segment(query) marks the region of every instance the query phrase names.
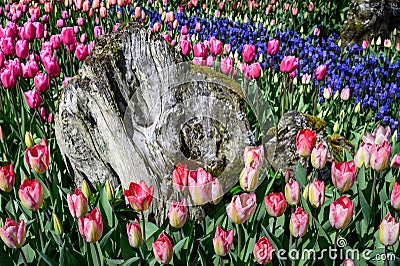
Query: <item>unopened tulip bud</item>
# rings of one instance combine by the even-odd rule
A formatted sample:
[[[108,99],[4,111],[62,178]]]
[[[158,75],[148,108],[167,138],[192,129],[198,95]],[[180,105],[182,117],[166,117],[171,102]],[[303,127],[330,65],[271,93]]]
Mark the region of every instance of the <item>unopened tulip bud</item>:
[[[33,147],[34,145],[32,134],[30,132],[26,132],[25,135],[25,143],[28,148]]]
[[[61,222],[58,217],[54,212],[53,215],[53,226],[55,231],[58,236],[62,235],[64,231],[63,232],[63,227]]]
[[[381,45],[381,37],[379,36],[376,42],[377,47],[378,46]]]
[[[337,90],[333,97],[334,100],[336,100],[339,96],[340,95],[339,90]]]
[[[337,229],[343,229],[349,224],[352,219],[354,212],[354,205],[352,201],[345,195],[344,195],[339,198],[330,204],[330,211],[329,220],[332,226],[333,227]]]
[[[308,200],[309,192],[309,184],[307,184],[306,187],[305,187],[302,195],[305,200],[307,201]]]
[[[275,84],[279,82],[279,81],[277,73],[275,73],[274,78],[273,80]]]
[[[361,102],[360,102],[355,106],[354,113],[359,113],[361,108]]]
[[[113,201],[115,196],[115,193],[114,188],[109,179],[108,180],[107,178],[105,187],[106,189],[106,194],[109,201]]]
[[[301,207],[298,207],[295,212],[291,214],[291,216],[289,226],[290,233],[296,238],[297,238],[301,237],[305,235],[308,229],[309,225],[310,215],[304,211]]]
[[[81,186],[81,190],[82,192],[89,201],[91,195],[91,191],[89,186],[86,180],[87,179],[84,179]]]
[[[343,262],[342,266],[355,266],[354,261],[349,258],[344,261]]]
[[[127,223],[126,227],[127,231],[128,239],[130,246],[134,248],[139,248],[143,243],[142,233],[141,230],[140,225],[137,219],[135,219],[134,223]]]
[[[3,130],[0,124],[0,140],[3,144],[5,140],[5,135]]]
[[[336,121],[333,128],[334,133],[338,133],[339,131],[339,125],[338,121]]]
[[[290,178],[289,182],[285,185],[285,196],[286,200],[289,205],[293,206],[298,204],[300,200],[300,188],[299,183],[291,178]]]

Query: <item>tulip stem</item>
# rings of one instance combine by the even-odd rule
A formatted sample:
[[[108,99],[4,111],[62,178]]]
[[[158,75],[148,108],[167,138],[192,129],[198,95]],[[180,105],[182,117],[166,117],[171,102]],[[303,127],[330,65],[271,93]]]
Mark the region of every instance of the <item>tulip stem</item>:
[[[97,259],[98,265],[100,266],[102,265],[102,261],[101,261],[97,245],[96,241],[95,243],[93,243]]]
[[[294,249],[295,253],[294,251],[295,255],[297,252],[297,248],[298,238],[295,238],[294,245]],[[292,260],[292,266],[295,266],[295,260]]]
[[[221,256],[219,256],[219,265],[222,266],[223,266],[223,260]]]
[[[370,201],[370,206],[372,207],[374,201],[374,197],[376,186],[377,178],[377,174],[375,171],[374,176],[373,183],[371,192]]]
[[[275,235],[275,231],[276,227],[277,217],[273,217],[272,233],[273,234]]]
[[[21,255],[24,265],[24,266],[28,266],[27,260],[25,255],[21,247],[20,250]]]
[[[35,214],[38,225],[38,233],[40,241],[42,251],[44,251],[44,245],[42,233],[40,220],[38,212],[39,211],[35,211]]]
[[[145,217],[143,211],[141,211],[143,230],[143,239],[145,243],[147,239],[146,238],[145,220]]]
[[[387,252],[388,254],[387,246],[385,246],[385,251],[384,249],[385,255],[384,266],[387,266],[388,264],[388,256]]]
[[[18,132],[20,136],[23,149],[25,149],[25,145],[23,135],[22,136],[21,126],[20,126],[18,114],[16,109],[14,96],[12,92],[13,91],[9,89],[7,90],[10,96],[11,102],[15,116],[15,120],[16,118]]]
[[[236,229],[238,237],[238,248],[237,250],[239,259],[241,256],[240,257],[241,245],[241,237],[240,224],[236,224]]]
[[[12,207],[13,212],[15,220],[18,220],[17,215],[17,214],[14,203],[14,198],[12,193],[10,193],[10,200]]]
[[[339,233],[339,230],[336,230],[334,242],[334,251],[338,253],[337,249],[337,245]],[[336,265],[336,256],[333,263],[333,265]]]

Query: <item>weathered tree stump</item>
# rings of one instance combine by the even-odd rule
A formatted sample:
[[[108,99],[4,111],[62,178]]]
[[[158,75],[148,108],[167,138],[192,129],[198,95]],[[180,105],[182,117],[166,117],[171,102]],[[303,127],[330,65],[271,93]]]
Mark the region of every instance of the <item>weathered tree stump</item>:
[[[155,195],[151,209],[146,213],[158,223],[166,217],[170,200],[178,198],[172,187],[172,171],[178,162],[187,163],[192,170],[202,166],[219,179],[224,188],[229,188],[237,182],[243,163],[243,151],[246,145],[253,144],[249,126],[245,113],[245,105],[239,84],[232,79],[209,68],[196,66],[183,60],[179,53],[159,36],[134,24],[123,25],[116,33],[98,38],[92,55],[84,62],[81,73],[69,81],[60,98],[59,108],[56,118],[56,135],[59,146],[70,172],[78,185],[84,179],[94,182],[102,182],[108,178],[116,185],[120,184],[126,189],[131,181],[138,182],[143,179],[148,185],[154,185]]]
[[[389,37],[390,32],[400,25],[400,0],[352,0],[348,11],[346,20],[341,33],[342,45],[345,45],[349,43],[354,42],[361,44],[363,40],[370,40],[380,37],[382,38],[382,45],[384,39]]]

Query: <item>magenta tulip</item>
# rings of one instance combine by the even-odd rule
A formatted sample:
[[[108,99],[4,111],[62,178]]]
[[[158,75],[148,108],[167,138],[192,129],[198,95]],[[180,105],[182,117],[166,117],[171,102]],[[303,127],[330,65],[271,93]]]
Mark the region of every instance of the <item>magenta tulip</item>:
[[[316,80],[318,80],[319,81],[324,79],[326,75],[327,71],[327,69],[326,65],[321,65],[317,67],[314,73]]]
[[[280,71],[284,73],[290,73],[296,70],[298,66],[298,58],[297,58],[293,56],[285,56],[281,62],[280,67]]]
[[[42,73],[38,72],[40,73],[37,73],[34,79],[34,84],[36,89],[40,92],[44,92],[48,90],[50,85],[50,83],[49,78],[47,74]]]
[[[11,69],[7,68],[4,68],[0,70],[0,75],[3,86],[7,89],[10,89],[15,87],[17,82],[17,78],[13,71]]]
[[[36,61],[34,60],[30,60],[25,63],[27,64],[23,64],[21,65],[22,67],[23,76],[25,79],[34,78],[39,71],[39,67]]]
[[[16,54],[19,58],[23,59],[27,58],[29,54],[28,41],[24,40],[18,40],[16,43]]]
[[[31,91],[24,92],[24,94],[27,104],[30,108],[35,109],[40,106],[41,102],[40,94],[38,90],[29,90]]]
[[[242,54],[243,58],[243,60],[248,64],[250,64],[254,62],[256,55],[256,47],[252,44],[247,44],[243,46]]]
[[[268,46],[267,51],[268,55],[273,56],[277,54],[279,50],[279,46],[280,44],[279,40],[277,40],[273,38],[268,41]]]
[[[393,168],[400,168],[400,154],[395,154],[393,158],[392,157],[391,166]]]
[[[15,44],[14,39],[13,39],[9,37],[4,37],[6,38],[0,38],[0,46],[2,51],[5,56],[11,56],[15,55]]]
[[[52,57],[48,56],[49,57],[45,57],[42,61],[47,73],[48,73],[51,78],[55,78],[59,76],[60,74],[60,68],[58,63],[55,57],[51,56]]]
[[[181,51],[184,56],[188,56],[191,52],[191,47],[192,49],[190,41],[186,40],[182,40],[180,43]]]
[[[223,50],[222,42],[214,37],[213,36],[210,40],[210,51],[214,56],[218,56],[222,54]]]
[[[88,50],[88,46],[84,44],[77,44],[75,51],[75,57],[80,61],[84,61],[87,57],[89,55]]]
[[[76,42],[76,39],[73,27],[64,27],[61,32],[61,38],[62,42],[66,45],[70,45]]]
[[[247,66],[244,69],[244,74],[245,78],[249,80],[253,79],[257,79],[261,77],[262,71],[260,64],[258,62]]]

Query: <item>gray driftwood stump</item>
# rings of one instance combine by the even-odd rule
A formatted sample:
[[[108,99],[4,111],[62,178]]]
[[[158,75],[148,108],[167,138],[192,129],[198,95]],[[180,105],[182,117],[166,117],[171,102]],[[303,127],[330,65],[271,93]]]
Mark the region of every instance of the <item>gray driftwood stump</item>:
[[[154,185],[155,194],[151,208],[147,213],[149,217],[155,217],[155,222],[160,223],[166,216],[170,200],[178,198],[172,187],[172,171],[178,162],[188,163],[190,169],[203,167],[215,177],[219,177],[224,188],[229,188],[236,183],[243,165],[243,152],[246,145],[252,144],[249,125],[245,115],[244,102],[240,87],[235,81],[206,67],[199,67],[187,62],[166,42],[161,37],[133,24],[126,24],[114,34],[98,38],[93,52],[83,65],[81,74],[71,79],[60,98],[59,108],[56,118],[56,135],[58,143],[70,173],[78,185],[85,179],[94,182],[102,182],[108,178],[116,185],[120,184],[126,189],[131,181],[138,182],[143,179],[148,185]],[[192,214],[192,218],[201,218],[199,214]]]

